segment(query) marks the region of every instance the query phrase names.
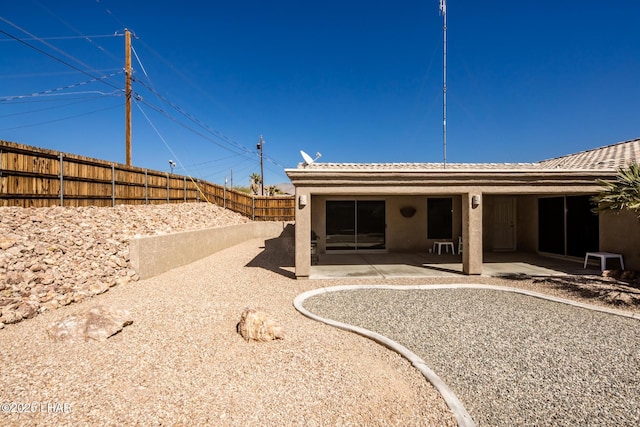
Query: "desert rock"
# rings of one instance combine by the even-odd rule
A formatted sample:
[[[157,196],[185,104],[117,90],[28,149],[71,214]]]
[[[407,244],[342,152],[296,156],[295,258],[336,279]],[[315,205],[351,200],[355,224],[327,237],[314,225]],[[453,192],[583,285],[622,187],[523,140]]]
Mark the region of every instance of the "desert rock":
[[[60,321],[54,322],[47,328],[47,332],[50,338],[56,341],[64,341],[89,340],[104,341],[113,335],[119,332],[125,327],[133,323],[131,315],[127,310],[99,306],[93,308],[86,312],[68,317]]]
[[[284,329],[264,311],[259,309],[247,308],[242,312],[240,321],[237,326],[238,333],[247,341],[251,340],[260,341],[270,341],[284,338]]]

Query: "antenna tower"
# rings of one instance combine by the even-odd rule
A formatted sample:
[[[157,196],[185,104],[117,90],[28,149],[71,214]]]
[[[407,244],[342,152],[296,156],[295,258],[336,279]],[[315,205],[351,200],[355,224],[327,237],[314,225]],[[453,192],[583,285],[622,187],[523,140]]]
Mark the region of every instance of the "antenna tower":
[[[446,102],[446,94],[447,88],[446,77],[447,55],[447,25],[446,4],[446,0],[440,0],[440,11],[443,17],[443,168],[446,168],[447,159],[446,144],[447,119],[446,118],[447,111]]]

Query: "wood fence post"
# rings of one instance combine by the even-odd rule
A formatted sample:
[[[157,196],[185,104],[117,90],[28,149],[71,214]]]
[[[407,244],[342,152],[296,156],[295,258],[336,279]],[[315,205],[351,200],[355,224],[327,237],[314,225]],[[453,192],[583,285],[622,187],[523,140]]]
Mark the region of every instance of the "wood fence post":
[[[255,197],[252,196],[251,198],[252,202],[252,220],[256,221],[255,220]]]
[[[145,204],[148,204],[148,175],[147,170],[146,168],[144,172],[145,180]]]
[[[116,204],[115,185],[115,164],[112,163],[111,165],[112,173],[112,205],[114,208]]]
[[[198,179],[196,179],[196,201],[199,202],[200,202],[200,180]]]
[[[170,183],[169,178],[169,174],[167,171],[166,176],[167,183],[166,184],[167,190],[167,194],[166,199],[167,197],[167,203],[170,203],[170,186],[169,188]]]
[[[184,201],[186,204],[187,200],[187,184],[186,177],[183,177],[184,183]]]
[[[64,181],[63,176],[64,166],[63,157],[63,153],[59,153],[60,179],[59,177],[60,183],[60,192],[59,196],[60,200],[60,206],[64,206]]]

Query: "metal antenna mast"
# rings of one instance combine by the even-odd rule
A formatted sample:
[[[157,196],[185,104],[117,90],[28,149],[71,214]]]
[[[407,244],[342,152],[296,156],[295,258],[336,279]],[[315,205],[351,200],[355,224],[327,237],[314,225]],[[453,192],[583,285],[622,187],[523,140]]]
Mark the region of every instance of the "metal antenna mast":
[[[440,11],[443,17],[443,168],[446,168],[447,159],[446,150],[446,136],[447,124],[446,115],[447,111],[446,104],[446,93],[447,89],[446,78],[447,54],[447,27],[446,4],[446,0],[440,0]]]

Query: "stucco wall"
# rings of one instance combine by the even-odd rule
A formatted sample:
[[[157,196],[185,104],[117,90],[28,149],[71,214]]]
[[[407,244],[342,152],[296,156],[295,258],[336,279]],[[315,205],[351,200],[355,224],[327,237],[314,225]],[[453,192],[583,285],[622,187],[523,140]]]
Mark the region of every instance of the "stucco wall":
[[[626,269],[635,270],[640,271],[640,222],[632,211],[625,211],[615,212],[605,212],[600,214],[600,230],[599,235],[601,251],[619,253],[623,254]]]
[[[387,220],[387,249],[390,251],[405,252],[412,251],[425,251],[427,247],[427,199],[423,196],[401,196],[387,198],[386,208]],[[407,218],[402,216],[400,209],[405,206],[412,206],[417,209],[413,217]]]

